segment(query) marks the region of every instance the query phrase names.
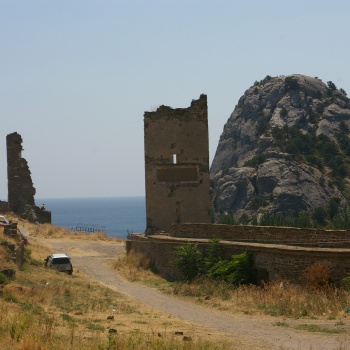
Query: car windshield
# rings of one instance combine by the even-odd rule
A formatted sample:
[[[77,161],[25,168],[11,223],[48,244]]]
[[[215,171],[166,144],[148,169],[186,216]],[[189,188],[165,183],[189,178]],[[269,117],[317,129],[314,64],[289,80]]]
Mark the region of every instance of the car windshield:
[[[69,258],[65,257],[60,257],[62,258],[54,258],[52,261],[52,263],[53,265],[58,264],[70,264],[70,262]]]

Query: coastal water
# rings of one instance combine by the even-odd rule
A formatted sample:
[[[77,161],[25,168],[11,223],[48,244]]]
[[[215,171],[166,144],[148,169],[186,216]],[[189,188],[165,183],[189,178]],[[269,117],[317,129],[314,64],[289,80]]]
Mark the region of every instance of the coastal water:
[[[49,199],[36,199],[36,204],[40,206],[45,203],[45,208],[52,212],[52,224],[72,230],[76,230],[82,228],[87,228],[92,230],[97,229],[103,229],[109,237],[117,237],[125,239],[128,233],[137,232],[144,232],[146,223],[145,214],[145,197],[141,197],[123,197],[89,198]]]

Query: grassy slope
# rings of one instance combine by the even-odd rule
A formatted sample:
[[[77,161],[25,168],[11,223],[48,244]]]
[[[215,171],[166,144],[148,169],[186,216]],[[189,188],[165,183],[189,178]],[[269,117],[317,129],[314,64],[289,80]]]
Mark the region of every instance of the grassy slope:
[[[27,248],[27,262],[20,270],[15,266],[6,250],[0,245],[0,270],[6,267],[16,268],[16,278],[3,286],[3,291],[0,297],[0,349],[9,349],[37,350],[46,349],[133,349],[226,349],[226,344],[220,341],[210,342],[199,336],[199,330],[195,329],[188,323],[176,320],[165,315],[159,314],[147,307],[143,307],[122,295],[87,279],[78,271],[71,276],[43,267],[42,256],[46,256],[48,252],[46,248],[30,242]],[[64,230],[48,225],[37,226],[21,221],[19,226],[24,227],[30,238],[34,235],[53,237],[73,236],[77,239],[109,239],[100,234],[87,237],[83,235],[67,234]],[[190,337],[192,341],[183,341],[183,335],[175,335],[175,331],[183,331],[185,336]],[[0,228],[0,241],[9,240]],[[112,335],[108,332],[110,328],[118,330],[116,334]],[[110,315],[114,319],[106,319]]]

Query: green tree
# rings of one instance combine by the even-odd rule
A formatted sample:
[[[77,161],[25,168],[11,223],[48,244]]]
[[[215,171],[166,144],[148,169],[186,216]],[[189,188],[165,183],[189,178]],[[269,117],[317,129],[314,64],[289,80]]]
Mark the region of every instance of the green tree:
[[[175,264],[179,269],[181,273],[182,278],[188,281],[193,280],[200,272],[202,264],[202,255],[198,248],[197,244],[189,243],[190,244],[179,245],[176,249],[176,257]]]
[[[346,91],[342,88],[339,89],[339,90],[343,95],[347,96],[347,95]]]
[[[338,214],[340,203],[340,198],[338,197],[331,197],[328,204],[328,215],[331,220],[333,219],[336,214]]]
[[[312,214],[312,218],[320,225],[324,227],[327,216],[327,211],[322,207],[320,206],[315,208]]]
[[[335,84],[331,81],[328,81],[327,84],[328,87],[331,91],[335,91],[337,89]]]
[[[210,210],[210,217],[211,223],[215,223],[215,209],[213,205],[211,205]]]
[[[287,91],[293,90],[297,90],[299,88],[299,84],[296,78],[292,77],[286,77],[285,80],[285,87]]]
[[[221,260],[222,260],[222,248],[220,244],[220,239],[214,238],[215,239],[211,239],[209,244],[206,250],[204,255],[203,262],[205,266],[206,271],[207,271],[215,265]]]
[[[217,279],[222,279],[226,281],[235,285],[250,284],[256,283],[256,272],[253,266],[253,262],[252,255],[246,252],[238,255],[232,255],[231,260],[221,260],[210,269],[208,275],[210,278]]]

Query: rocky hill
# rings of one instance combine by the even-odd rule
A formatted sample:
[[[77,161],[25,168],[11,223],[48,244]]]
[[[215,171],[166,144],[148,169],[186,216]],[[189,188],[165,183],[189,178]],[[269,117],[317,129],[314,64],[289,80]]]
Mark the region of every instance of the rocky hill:
[[[344,217],[344,211],[347,207],[350,190],[349,182],[350,168],[350,101],[343,89],[338,89],[333,82],[323,83],[320,79],[301,75],[268,77],[256,83],[244,93],[224,127],[211,168],[211,181],[213,196],[213,205],[217,212],[232,213],[236,221],[251,222],[258,222],[262,215],[287,215],[297,217],[308,215],[323,224],[339,217]]]

